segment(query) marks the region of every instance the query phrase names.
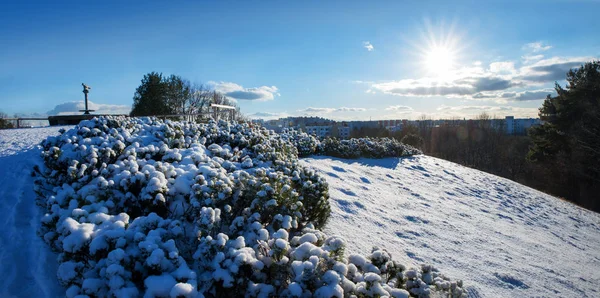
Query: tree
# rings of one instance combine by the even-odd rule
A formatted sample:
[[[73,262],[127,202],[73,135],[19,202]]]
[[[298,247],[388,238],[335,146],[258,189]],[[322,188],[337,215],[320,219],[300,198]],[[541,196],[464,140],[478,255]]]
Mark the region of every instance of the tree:
[[[563,182],[570,192],[569,197],[587,207],[600,208],[600,162],[600,61],[592,61],[575,70],[570,70],[567,74],[567,86],[563,89],[558,83],[554,85],[558,96],[552,97],[548,95],[540,109],[539,115],[546,122],[542,125],[532,128],[529,132],[533,144],[528,155],[529,160],[551,166],[555,175],[564,177]]]
[[[171,114],[172,110],[167,101],[168,87],[161,73],[152,72],[145,75],[141,81],[141,85],[137,88],[133,98],[134,102],[130,116],[146,116]]]
[[[10,121],[5,119],[6,118],[8,118],[6,114],[1,112],[0,113],[0,129],[13,128],[14,128],[14,126]]]
[[[412,134],[412,133],[404,136],[401,141],[403,143],[412,146],[416,148],[422,148],[424,142],[423,138],[416,134]]]
[[[166,84],[166,103],[170,110],[170,114],[187,114],[192,93],[192,87],[190,82],[176,75],[171,75],[164,80],[164,84]]]
[[[240,119],[243,117],[239,108],[234,101],[217,91],[211,90],[200,84],[193,84],[189,81],[177,75],[172,75],[165,77],[160,73],[152,72],[145,75],[136,91],[134,95],[134,103],[130,116],[137,116],[168,115],[182,115],[182,119],[193,121],[198,119],[197,114],[209,113],[210,103],[233,106],[237,109],[231,110],[223,110],[213,109],[212,117],[221,119],[228,120]]]

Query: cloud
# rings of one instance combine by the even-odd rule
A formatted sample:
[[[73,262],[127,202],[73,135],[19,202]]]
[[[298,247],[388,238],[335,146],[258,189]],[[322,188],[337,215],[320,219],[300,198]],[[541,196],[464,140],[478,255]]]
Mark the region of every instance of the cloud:
[[[321,108],[309,107],[304,109],[298,110],[298,112],[312,114],[332,113],[335,112],[359,112],[366,111],[366,109],[364,108],[351,108],[347,107],[333,108]]]
[[[523,61],[523,63],[527,64],[530,63],[540,60],[544,58],[544,55],[539,54],[537,55],[525,55],[521,57]]]
[[[397,105],[399,106],[390,106],[384,109],[387,111],[394,111],[401,114],[407,113],[411,113],[414,111],[413,108],[405,106]]]
[[[521,83],[502,78],[498,76],[493,76],[470,77],[461,78],[450,81],[438,81],[426,78],[414,80],[410,79],[384,83],[374,84],[371,87],[385,93],[400,96],[469,96],[484,91],[491,91],[502,90],[522,85]]]
[[[535,53],[544,51],[548,50],[552,48],[552,46],[546,44],[546,45],[542,42],[532,42],[534,43],[529,43],[524,45],[522,49],[527,50]]]
[[[520,78],[527,81],[536,82],[550,82],[564,80],[568,71],[573,68],[577,68],[589,61],[593,60],[593,58],[582,57],[572,58],[563,58],[555,57],[553,58],[541,60],[533,64],[521,68],[521,74]]]
[[[364,41],[366,42],[363,42],[363,47],[367,49],[368,51],[372,51],[374,50],[374,46],[368,41]]]
[[[290,115],[285,112],[278,113],[266,112],[257,112],[255,113],[246,115],[252,119],[261,119],[270,120],[274,119],[283,118],[290,116]]]
[[[495,62],[490,64],[490,70],[492,73],[499,74],[511,75],[515,73],[516,73],[516,68],[515,70],[514,62],[506,61],[504,62]]]
[[[556,94],[555,90],[553,89],[547,89],[543,90],[540,90],[526,91],[518,93],[514,98],[515,100],[520,101],[538,100],[545,99],[548,95],[555,96]]]
[[[540,100],[545,99],[548,94],[552,96],[556,95],[555,89],[540,89],[538,90],[517,91],[501,92],[484,92],[478,93],[472,96],[473,99],[495,99],[499,101],[504,101],[508,100],[517,101],[521,101]]]
[[[551,58],[538,60],[534,63],[524,65],[518,68],[513,61],[492,62],[488,68],[481,66],[471,66],[456,70],[449,79],[442,80],[425,77],[416,79],[407,79],[378,83],[373,83],[366,93],[382,92],[386,94],[401,96],[424,97],[434,96],[457,97],[466,99],[493,100],[506,102],[508,100],[520,101],[527,100],[542,99],[540,90],[524,90],[532,86],[564,80],[568,71],[572,68],[576,68],[587,62],[596,59],[591,57],[555,57]]]
[[[242,86],[235,83],[229,82],[217,82],[211,81],[207,84],[216,91],[222,93],[226,96],[238,100],[249,100],[266,101],[273,100],[277,96],[281,96],[278,92],[278,88],[275,86],[265,86],[249,88],[245,88]]]
[[[442,105],[437,108],[437,117],[442,118],[454,118],[458,117],[463,118],[473,118],[483,113],[487,113],[489,115],[497,117],[514,116],[520,118],[533,118],[538,117],[538,108],[528,108],[509,106],[497,106],[475,105],[453,106]]]
[[[129,114],[131,110],[131,106],[122,105],[97,104],[90,101],[88,101],[88,108],[95,111],[92,113],[97,114]],[[47,112],[48,115],[75,114],[81,114],[80,110],[84,110],[86,104],[82,101],[73,101],[60,104],[55,106],[53,110]]]

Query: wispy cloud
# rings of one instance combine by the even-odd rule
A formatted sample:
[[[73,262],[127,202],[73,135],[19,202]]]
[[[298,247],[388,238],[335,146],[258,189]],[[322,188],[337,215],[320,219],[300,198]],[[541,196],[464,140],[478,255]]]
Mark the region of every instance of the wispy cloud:
[[[246,115],[252,119],[264,119],[268,120],[272,119],[283,118],[290,116],[288,113],[284,112],[279,113],[275,112],[276,113],[270,112],[257,112],[255,113]]]
[[[521,57],[523,61],[523,63],[527,64],[530,63],[540,60],[544,58],[544,55],[540,54],[536,55],[525,55]]]
[[[385,110],[390,111],[394,111],[402,113],[409,113],[414,111],[413,108],[412,108],[408,106],[398,105],[393,105],[395,106],[390,106],[385,109]]]
[[[299,110],[297,111],[301,113],[314,114],[326,114],[336,112],[362,112],[367,110],[364,108],[352,108],[348,107],[332,108],[323,108],[309,107],[304,109]]]
[[[524,50],[527,50],[535,53],[540,52],[542,52],[548,50],[552,48],[552,46],[542,43],[544,42],[539,41],[538,42],[534,42],[525,44],[523,47]]]
[[[275,86],[263,86],[259,87],[245,88],[238,84],[230,82],[219,82],[209,81],[208,85],[215,90],[224,94],[224,95],[237,100],[249,100],[266,101],[273,100],[276,96],[280,96],[278,88]]]
[[[368,51],[372,51],[374,50],[374,46],[368,41],[364,41],[366,42],[363,42],[363,47],[367,49]]]
[[[472,118],[482,113],[486,113],[489,115],[499,117],[511,116],[527,118],[538,116],[538,108],[527,108],[511,106],[498,106],[476,105],[468,105],[454,106],[442,105],[437,108],[436,116],[439,118],[454,118],[458,117],[463,118]]]

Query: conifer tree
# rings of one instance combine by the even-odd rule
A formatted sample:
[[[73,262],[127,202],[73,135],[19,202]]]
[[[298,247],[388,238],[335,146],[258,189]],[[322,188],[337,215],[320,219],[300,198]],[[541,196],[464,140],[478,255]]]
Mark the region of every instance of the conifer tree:
[[[529,160],[547,165],[553,169],[555,175],[561,175],[564,179],[565,187],[570,187],[572,198],[587,207],[598,210],[600,205],[600,61],[592,61],[574,70],[570,70],[567,74],[567,85],[564,89],[558,84],[554,85],[558,96],[553,97],[548,96],[540,109],[539,117],[546,122],[542,125],[533,128],[529,131],[533,143],[528,156]]]

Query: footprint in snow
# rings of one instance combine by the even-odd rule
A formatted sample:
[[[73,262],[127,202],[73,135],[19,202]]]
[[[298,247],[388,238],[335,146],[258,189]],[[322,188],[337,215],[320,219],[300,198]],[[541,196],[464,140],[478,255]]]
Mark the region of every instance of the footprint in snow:
[[[360,179],[363,183],[367,183],[370,184],[371,182],[365,177],[360,177]]]
[[[501,281],[507,284],[508,287],[513,288],[518,287],[516,288],[521,288],[526,289],[530,287],[527,285],[522,281],[514,277],[504,273],[497,273],[497,272],[493,275]]]
[[[339,172],[345,172],[347,171],[343,168],[336,166],[332,166],[332,169]]]
[[[341,178],[336,174],[331,172],[327,172],[325,173],[331,177],[335,178],[339,178],[337,179]]]
[[[349,196],[357,196],[353,191],[345,189],[339,189],[341,192]]]

